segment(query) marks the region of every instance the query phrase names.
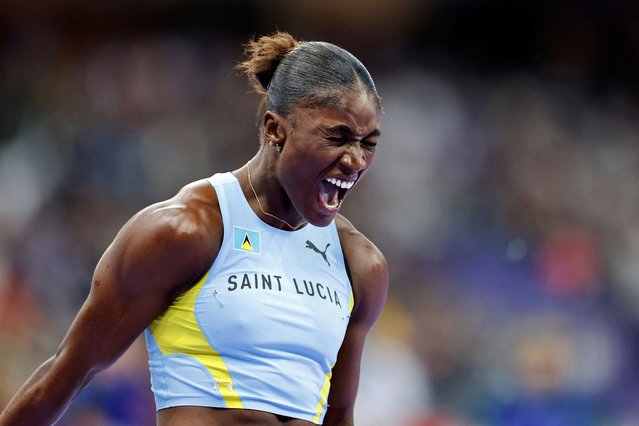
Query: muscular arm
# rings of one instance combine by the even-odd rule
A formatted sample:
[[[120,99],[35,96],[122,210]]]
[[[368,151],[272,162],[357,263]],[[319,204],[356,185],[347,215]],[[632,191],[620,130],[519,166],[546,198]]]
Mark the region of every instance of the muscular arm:
[[[345,219],[340,216],[336,219],[341,242],[350,269],[355,299],[355,303],[347,331],[338,355],[337,362],[333,369],[327,412],[323,425],[328,426],[346,426],[354,424],[353,415],[353,410],[359,382],[360,366],[366,335],[381,313],[386,299],[388,284],[388,271],[385,259],[380,251]]]
[[[196,183],[184,189],[172,199],[152,206],[135,215],[120,231],[99,262],[94,273],[90,294],[72,324],[55,355],[50,358],[29,378],[0,415],[0,426],[47,425],[56,421],[73,399],[88,383],[95,374],[113,363],[131,344],[150,322],[164,310],[178,293],[196,282],[213,262],[222,239],[222,226],[214,190],[206,183]]]

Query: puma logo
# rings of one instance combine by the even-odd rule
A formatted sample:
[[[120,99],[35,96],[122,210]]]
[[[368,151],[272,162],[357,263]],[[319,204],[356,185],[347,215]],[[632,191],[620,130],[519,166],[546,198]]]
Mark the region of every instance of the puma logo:
[[[330,245],[330,243],[327,244],[325,249],[323,250],[325,251],[320,251],[310,240],[306,240],[306,248],[310,249],[316,252],[321,255],[328,265],[330,268],[330,264],[327,258],[326,253],[327,250]]]

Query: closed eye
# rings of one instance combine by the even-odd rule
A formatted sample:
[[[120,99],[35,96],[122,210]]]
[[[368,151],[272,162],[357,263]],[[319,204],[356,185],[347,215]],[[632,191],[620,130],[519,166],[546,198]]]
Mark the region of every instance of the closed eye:
[[[372,150],[376,149],[377,143],[376,141],[366,140],[362,140],[361,142],[363,146],[367,149]]]
[[[337,136],[329,136],[325,138],[329,141],[339,145],[343,144],[347,142],[347,139],[343,137]]]
[[[339,146],[352,142],[357,144],[357,141],[352,141],[345,137],[333,136],[329,136],[325,138],[333,144]],[[377,145],[377,141],[367,139],[359,141],[367,151],[374,151]]]

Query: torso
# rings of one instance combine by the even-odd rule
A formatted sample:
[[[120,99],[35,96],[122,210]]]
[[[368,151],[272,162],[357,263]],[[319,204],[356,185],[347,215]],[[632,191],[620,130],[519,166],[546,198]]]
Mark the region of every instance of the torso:
[[[169,308],[167,315],[182,316],[200,330],[193,335],[187,328],[169,332],[162,338],[167,322],[155,321],[149,329],[152,370],[162,363],[175,363],[171,368],[181,371],[187,379],[172,374],[154,378],[154,390],[160,401],[158,419],[160,425],[278,425],[301,426],[320,422],[325,410],[328,391],[326,383],[344,335],[353,302],[339,240],[330,240],[331,231],[335,235],[335,228],[306,228],[296,232],[263,232],[257,217],[248,215],[249,222],[241,222],[220,207],[225,223],[223,246],[207,277],[177,298],[173,306],[190,306],[189,311]],[[216,388],[203,397],[197,390],[187,389],[188,375],[200,377],[196,381],[199,388]],[[184,385],[187,398],[177,399],[164,389],[178,389]],[[242,248],[242,240],[247,230],[260,232],[260,241],[255,241],[253,232],[248,232],[250,245]],[[287,408],[287,401],[299,398],[299,402]],[[214,355],[199,356],[203,350],[212,350]],[[296,374],[300,376],[292,380],[285,374]],[[308,398],[316,398],[309,406]],[[267,256],[280,251],[277,257]]]

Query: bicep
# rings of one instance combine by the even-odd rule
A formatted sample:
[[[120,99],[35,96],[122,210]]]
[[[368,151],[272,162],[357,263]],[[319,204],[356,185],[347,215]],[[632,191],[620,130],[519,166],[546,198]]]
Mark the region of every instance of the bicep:
[[[337,361],[332,371],[331,386],[328,401],[328,409],[324,424],[327,425],[337,424],[345,418],[352,418],[354,404],[358,388],[361,362],[365,339],[368,329],[364,324],[351,324],[347,330],[346,334],[338,355]]]
[[[164,308],[169,303],[167,296],[159,292],[154,292],[151,285],[134,285],[127,289],[128,280],[126,272],[117,276],[110,270],[118,268],[117,263],[112,260],[107,252],[96,269],[90,293],[70,327],[56,355],[58,362],[65,365],[72,365],[78,373],[87,373],[107,367],[121,355],[144,329]]]
[[[361,361],[366,337],[369,331],[381,313],[386,300],[388,285],[388,268],[384,257],[380,251],[361,234],[353,229],[351,225],[346,223],[341,229],[342,246],[349,266],[355,297],[355,303],[351,319],[334,368],[329,396],[329,407],[326,417],[326,425],[343,425],[352,424],[353,418],[353,409],[358,389]]]
[[[90,293],[67,333],[56,355],[57,364],[61,366],[71,366],[80,374],[90,374],[106,367],[116,360],[140,334],[170,303],[180,289],[193,282],[203,274],[209,261],[208,256],[200,256],[202,244],[197,234],[182,232],[171,224],[141,219],[124,229],[106,251],[95,270]]]
[[[348,424],[352,423],[354,405],[358,389],[362,357],[367,334],[380,314],[386,299],[387,280],[385,274],[380,274],[375,282],[366,282],[369,286],[363,293],[349,324],[334,367],[331,382],[331,388],[328,401],[329,407],[326,418],[326,425],[335,425]]]

